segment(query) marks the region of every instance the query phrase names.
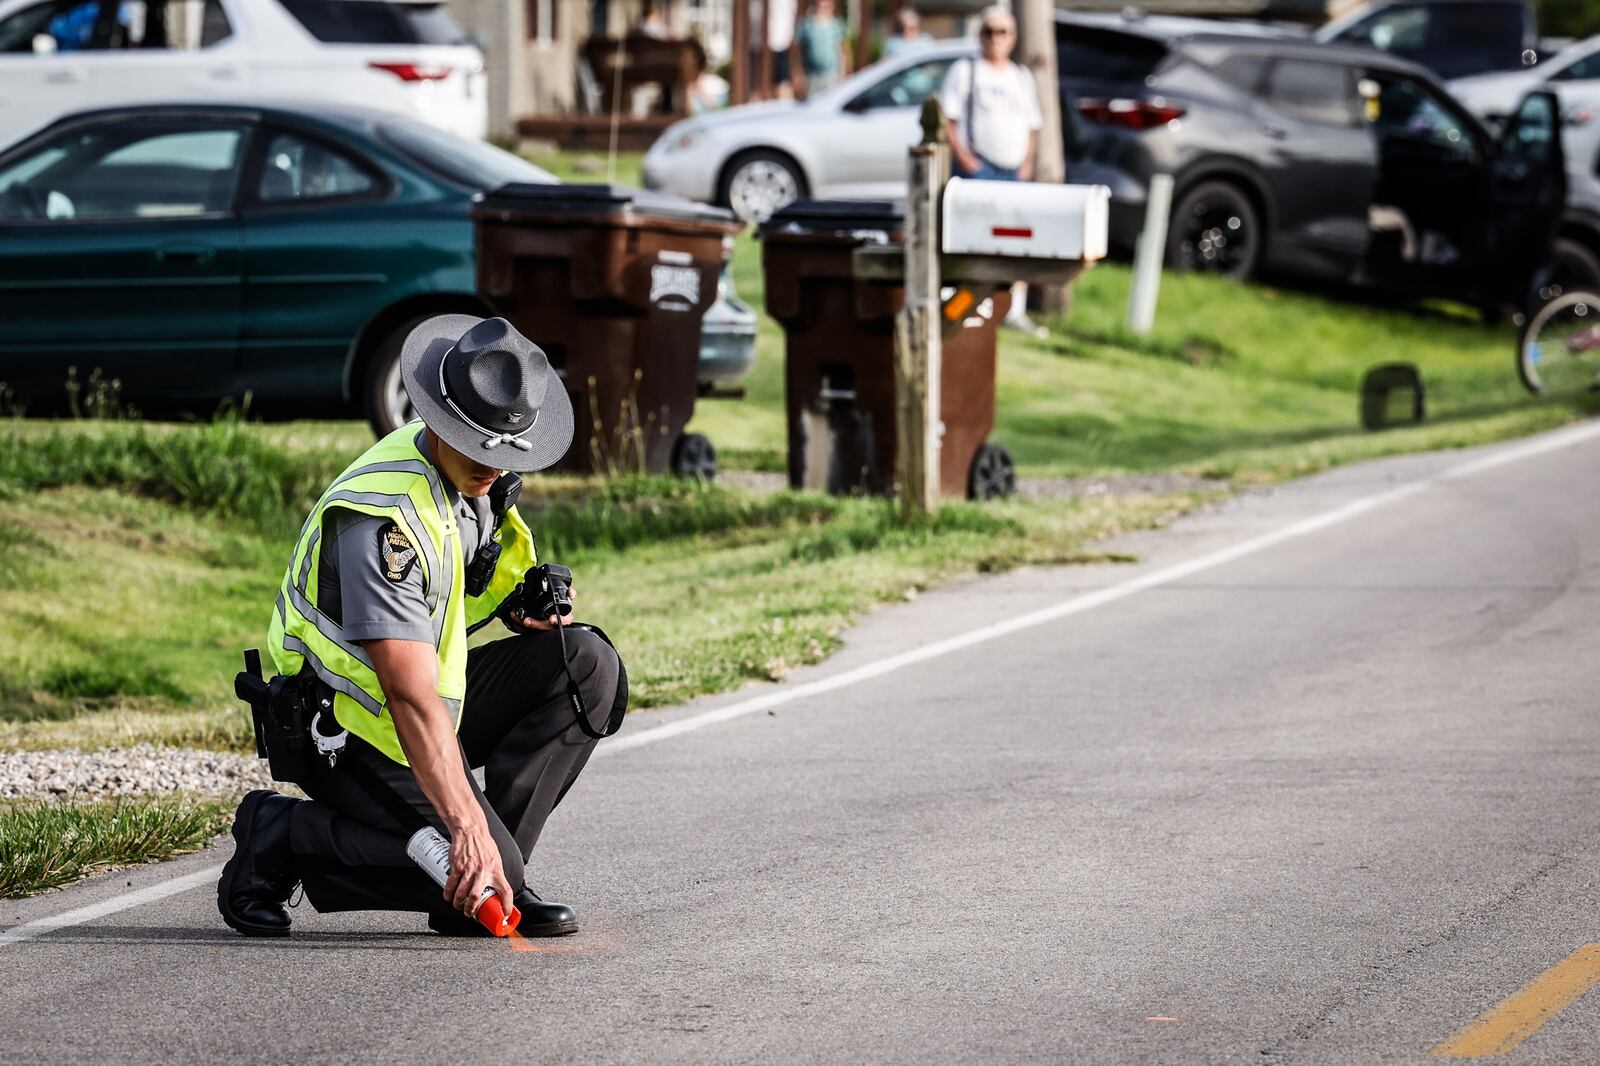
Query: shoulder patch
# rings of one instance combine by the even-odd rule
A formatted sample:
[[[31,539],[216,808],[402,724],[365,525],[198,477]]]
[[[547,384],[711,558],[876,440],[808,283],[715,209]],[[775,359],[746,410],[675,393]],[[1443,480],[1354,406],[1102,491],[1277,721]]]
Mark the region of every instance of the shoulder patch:
[[[378,547],[379,559],[385,578],[394,583],[402,583],[409,574],[416,561],[416,551],[406,535],[394,521],[380,528],[378,536]]]

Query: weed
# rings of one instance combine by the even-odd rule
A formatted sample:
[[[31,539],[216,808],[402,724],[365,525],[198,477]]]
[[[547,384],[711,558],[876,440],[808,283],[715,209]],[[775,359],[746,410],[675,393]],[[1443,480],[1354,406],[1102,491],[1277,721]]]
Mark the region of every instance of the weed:
[[[196,850],[228,828],[233,804],[226,801],[164,798],[67,804],[24,802],[0,807],[0,898],[17,898],[68,884],[100,869],[149,862]]]

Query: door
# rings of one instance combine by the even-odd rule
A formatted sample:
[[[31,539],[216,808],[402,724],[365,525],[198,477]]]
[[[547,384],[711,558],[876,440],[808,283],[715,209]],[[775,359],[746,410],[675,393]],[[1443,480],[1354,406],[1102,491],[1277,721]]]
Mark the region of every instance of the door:
[[[1551,90],[1536,90],[1525,97],[1502,131],[1490,168],[1488,187],[1489,246],[1481,264],[1484,290],[1489,297],[1522,308],[1533,298],[1540,274],[1549,269],[1550,254],[1566,202],[1567,188],[1559,99]]]
[[[7,144],[63,115],[87,106],[90,102],[88,82],[88,60],[99,46],[102,0],[43,0],[15,11],[0,21],[0,145]]]
[[[826,128],[828,146],[818,156],[824,169],[816,195],[849,198],[901,198],[905,195],[907,150],[921,138],[920,117],[922,102],[939,91],[953,59],[948,56],[897,69],[847,102]]]
[[[232,381],[240,308],[239,231],[232,207],[248,126],[220,120],[148,119],[123,112],[102,122],[75,125],[0,158],[0,358],[0,378],[22,394],[48,400],[60,400],[71,367],[81,382],[97,371],[105,379],[117,379],[129,399],[169,396],[209,397],[224,394]]]
[[[1369,263],[1371,281],[1413,295],[1437,295],[1475,303],[1479,298],[1479,264],[1486,253],[1491,228],[1486,221],[1489,165],[1494,151],[1483,128],[1430,82],[1388,70],[1368,69],[1360,81],[1364,112],[1379,149],[1379,178],[1374,196],[1373,232]]]
[[[204,100],[222,93],[244,93],[254,87],[244,41],[239,39],[220,0],[117,0],[114,7],[107,3],[110,18],[102,17],[103,30],[94,53],[84,61],[89,102],[104,106],[131,100],[161,98],[183,101]]]
[[[244,254],[244,304],[241,340],[249,383],[266,397],[338,394],[350,345],[361,328],[400,293],[391,293],[390,278],[438,267],[424,222],[402,218],[388,202],[392,184],[380,170],[346,146],[335,144],[307,131],[264,124],[249,155],[241,207]],[[464,207],[450,224],[458,230],[470,230]]]
[[[1265,70],[1256,113],[1262,151],[1260,161],[1275,208],[1273,234],[1268,246],[1272,262],[1302,273],[1342,280],[1353,278],[1365,260],[1368,241],[1368,213],[1377,176],[1377,143],[1362,119],[1354,70],[1332,63],[1298,60],[1275,60]]]

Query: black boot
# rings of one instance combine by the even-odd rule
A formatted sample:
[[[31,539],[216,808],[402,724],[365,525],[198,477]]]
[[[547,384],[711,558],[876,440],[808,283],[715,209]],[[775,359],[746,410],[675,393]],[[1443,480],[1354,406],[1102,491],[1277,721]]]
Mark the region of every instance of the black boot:
[[[290,847],[290,816],[298,801],[265,789],[248,793],[239,806],[232,831],[237,846],[234,854],[225,866],[218,884],[218,909],[227,925],[246,936],[277,937],[289,935],[291,922],[285,905],[298,881],[293,872]]]
[[[525,886],[513,894],[513,903],[522,915],[516,931],[526,937],[554,937],[575,933],[578,929],[578,921],[572,908],[564,904],[544,901]],[[444,936],[468,937],[493,936],[480,923],[457,910],[430,913],[428,927]]]

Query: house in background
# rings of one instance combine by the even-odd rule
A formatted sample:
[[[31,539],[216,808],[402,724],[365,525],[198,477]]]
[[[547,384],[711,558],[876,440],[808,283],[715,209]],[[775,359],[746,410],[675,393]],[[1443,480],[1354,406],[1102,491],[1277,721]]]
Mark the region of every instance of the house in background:
[[[718,72],[729,80],[731,102],[768,98],[772,90],[772,66],[760,44],[768,40],[770,15],[792,18],[806,0],[446,0],[454,17],[484,49],[489,85],[490,136],[507,141],[531,138],[573,147],[606,148],[615,126],[620,148],[643,149],[669,123],[687,112],[688,87],[702,68]],[[1321,23],[1329,0],[1143,0],[1136,9],[1149,13]],[[903,0],[840,0],[839,11],[855,27],[857,66],[871,60],[880,33]],[[953,36],[991,0],[912,0],[934,36]],[[1056,0],[1060,10],[1127,11],[1128,0]]]
[[[604,90],[598,73],[583,58],[592,38],[615,40],[617,33],[636,29],[645,20],[644,0],[447,0],[453,16],[484,50],[489,84],[489,129],[495,139],[512,140],[519,136],[518,122],[531,117],[602,115]],[[697,42],[713,69],[727,62],[731,49],[732,0],[664,0],[662,21],[670,37]],[[622,52],[625,68],[630,54],[627,39]]]

